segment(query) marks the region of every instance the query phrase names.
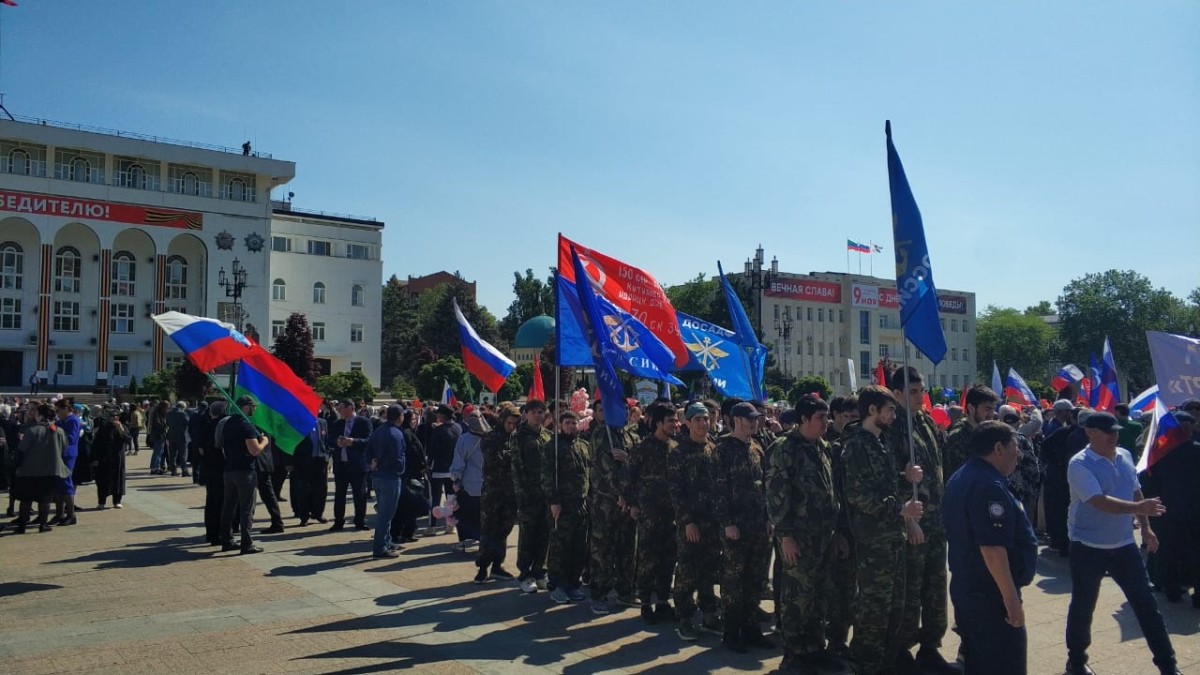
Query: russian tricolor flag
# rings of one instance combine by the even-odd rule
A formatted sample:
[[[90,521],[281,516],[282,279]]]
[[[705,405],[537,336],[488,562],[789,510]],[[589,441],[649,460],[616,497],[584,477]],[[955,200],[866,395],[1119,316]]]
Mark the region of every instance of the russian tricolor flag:
[[[198,317],[173,311],[169,311],[152,317],[156,323],[178,346],[201,372],[210,372],[222,366],[245,357],[251,353],[254,344],[231,324],[204,317]]]
[[[1022,402],[1027,405],[1038,405],[1038,400],[1024,380],[1015,370],[1010,367],[1004,392],[1009,401],[1017,400]]]
[[[455,298],[453,306],[462,344],[462,355],[464,364],[467,370],[493,392],[498,393],[506,380],[515,369],[516,364],[493,346],[480,338],[463,314]]]
[[[1158,399],[1159,388],[1158,385],[1154,385],[1137,395],[1129,404],[1131,412],[1150,412],[1154,410]]]
[[[1172,412],[1168,412],[1161,400],[1156,402],[1153,432],[1147,435],[1146,445],[1140,457],[1136,468],[1139,473],[1150,468],[1170,452],[1190,438],[1180,425]]]
[[[455,408],[458,404],[458,401],[452,389],[449,384],[448,380],[444,379],[443,384],[443,390],[441,403]]]
[[[1104,344],[1102,359],[1100,366],[1100,371],[1098,393],[1096,409],[1101,411],[1112,412],[1120,399],[1120,394],[1115,363],[1109,340],[1106,336]]]
[[[1067,387],[1076,384],[1084,379],[1084,374],[1078,367],[1073,364],[1067,364],[1061,368],[1056,375],[1052,378],[1051,385],[1055,392],[1060,392]]]

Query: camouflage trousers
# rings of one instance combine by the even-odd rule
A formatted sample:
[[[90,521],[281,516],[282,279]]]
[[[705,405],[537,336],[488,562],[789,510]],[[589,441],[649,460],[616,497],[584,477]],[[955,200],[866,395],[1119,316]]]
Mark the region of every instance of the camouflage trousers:
[[[484,497],[481,507],[481,533],[479,549],[476,562],[477,566],[501,565],[505,561],[507,550],[507,540],[515,525],[517,517],[515,503],[512,499],[498,499]]]
[[[581,576],[588,562],[587,538],[588,526],[588,514],[584,502],[581,500],[575,503],[562,505],[562,511],[557,521],[552,521],[550,535],[547,564],[549,583],[556,588],[573,589],[581,586]]]
[[[651,604],[651,594],[657,594],[657,601],[664,604],[670,596],[672,574],[675,566],[676,558],[675,526],[669,515],[664,518],[657,513],[643,511],[637,525],[636,577],[638,590],[643,604]],[[662,514],[671,511],[669,505]]]
[[[696,543],[689,543],[686,539],[684,527],[676,527],[676,543],[678,554],[672,591],[676,616],[680,621],[691,621],[696,609],[694,597],[698,596],[699,608],[706,613],[718,611],[719,602],[714,589],[717,582],[721,563],[720,556],[721,548],[716,524],[698,524],[701,539]]]
[[[790,566],[784,561],[778,540],[776,544],[776,556],[781,562],[779,621],[785,658],[794,658],[810,652],[819,651],[825,647],[825,630],[824,626],[830,595],[828,581],[833,553],[833,534],[828,532],[818,532],[797,539],[800,551],[795,564]]]
[[[633,569],[634,565],[634,542],[636,527],[634,521],[618,507],[617,499],[598,494],[592,497],[590,509],[591,521],[590,531],[591,577],[589,587],[594,600],[603,600],[611,590],[616,590],[619,595],[631,597],[634,589]]]
[[[518,508],[517,521],[520,528],[519,532],[517,552],[517,564],[520,579],[541,578],[545,575],[545,564],[549,542],[550,527],[548,510],[544,503]]]
[[[832,561],[829,567],[829,580],[828,589],[829,599],[827,611],[828,622],[826,630],[826,636],[832,645],[848,645],[850,628],[853,624],[853,615],[857,592],[856,577],[857,564],[854,546],[851,541],[848,554],[842,558],[835,549]]]
[[[851,657],[857,665],[856,672],[871,675],[893,672],[895,665],[895,659],[900,649],[899,632],[903,616],[905,584],[905,542],[901,536],[876,538],[871,541],[856,540],[857,578],[858,593],[854,614],[854,637],[850,645]]]
[[[934,648],[940,647],[948,628],[948,591],[947,544],[945,532],[940,525],[932,526],[934,522],[931,517],[928,509],[922,521],[926,542],[917,546],[905,545],[905,580],[904,609],[899,635],[900,649],[908,649],[915,645]],[[940,513],[934,511],[932,516],[940,521]]]
[[[770,562],[771,549],[766,525],[765,521],[757,527],[748,526],[740,529],[738,541],[722,538],[722,559],[719,580],[721,591],[721,604],[727,629],[757,624],[757,614],[762,593],[762,579],[767,573]]]

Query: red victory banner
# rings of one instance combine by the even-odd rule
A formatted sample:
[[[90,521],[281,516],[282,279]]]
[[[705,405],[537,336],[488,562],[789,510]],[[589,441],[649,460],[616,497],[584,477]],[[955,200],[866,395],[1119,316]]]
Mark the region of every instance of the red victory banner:
[[[112,202],[70,198],[40,194],[0,190],[0,210],[22,213],[107,221],[138,225],[146,225],[182,229],[199,230],[203,229],[203,214],[156,207],[152,208]]]

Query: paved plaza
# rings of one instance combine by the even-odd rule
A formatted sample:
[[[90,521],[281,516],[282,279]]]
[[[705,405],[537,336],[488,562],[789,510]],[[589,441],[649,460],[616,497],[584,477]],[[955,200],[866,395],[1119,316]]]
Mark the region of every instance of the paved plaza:
[[[719,638],[705,634],[698,643],[681,643],[668,623],[647,628],[633,609],[596,618],[586,604],[555,606],[546,593],[522,596],[513,583],[474,585],[471,556],[451,549],[454,537],[434,536],[405,547],[396,560],[375,560],[370,557],[369,532],[328,532],[317,523],[302,529],[290,518],[285,534],[257,537],[266,552],[244,557],[203,545],[202,511],[203,489],[185,479],[148,475],[148,452],[132,458],[124,510],[81,511],[78,526],[57,528],[50,534],[0,535],[0,672],[27,675],[76,673],[372,673],[414,668],[426,673],[766,672],[778,666],[778,651],[735,655],[719,647]],[[1065,559],[1043,554],[1035,583],[1025,592],[1032,674],[1060,673],[1065,659],[1064,628],[1070,588]],[[1153,673],[1154,669],[1132,613],[1114,583],[1105,582],[1096,613],[1092,664],[1100,675]],[[1186,603],[1171,606],[1159,597],[1184,673],[1200,673],[1200,612]],[[95,505],[94,485],[80,489],[79,504]],[[951,633],[943,651],[953,657],[958,641]],[[515,534],[510,543],[509,568],[515,557]]]

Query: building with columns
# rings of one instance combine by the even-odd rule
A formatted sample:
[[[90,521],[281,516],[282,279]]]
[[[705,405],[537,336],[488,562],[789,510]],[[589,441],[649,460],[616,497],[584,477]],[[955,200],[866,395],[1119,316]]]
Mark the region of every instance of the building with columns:
[[[295,165],[260,152],[148,137],[140,134],[24,119],[0,121],[0,387],[26,387],[31,378],[64,388],[122,386],[183,358],[152,321],[150,315],[170,310],[229,320],[269,344],[269,326],[279,312],[272,301],[273,266],[283,266],[272,250],[272,227],[292,227],[292,219],[275,217],[270,191],[295,177]],[[378,380],[379,248],[380,224],[374,230],[373,262],[362,273],[328,272],[347,281],[362,276],[365,303],[374,295],[375,331],[368,336],[366,319],[362,323],[363,368],[374,359],[373,382]],[[223,271],[232,272],[235,264],[245,270],[246,284],[236,302],[219,282]],[[317,276],[338,248],[331,242],[306,262]],[[337,217],[321,221],[336,230]],[[364,315],[373,311],[365,304],[359,307]]]
[[[953,389],[959,391],[976,379],[975,320],[975,293],[939,287],[940,317],[948,349],[945,359],[936,366],[909,345],[903,344],[900,322],[898,296],[894,279],[882,279],[867,275],[830,272],[792,273],[780,271],[777,259],[765,266],[763,249],[759,247],[740,273],[728,276],[742,279],[752,291],[756,306],[746,308],[753,322],[757,320],[763,333],[763,341],[774,355],[777,368],[793,377],[813,375],[827,379],[837,395],[850,392],[852,376],[859,387],[869,383],[880,358],[902,365],[907,351],[909,362],[925,376],[928,390]]]

